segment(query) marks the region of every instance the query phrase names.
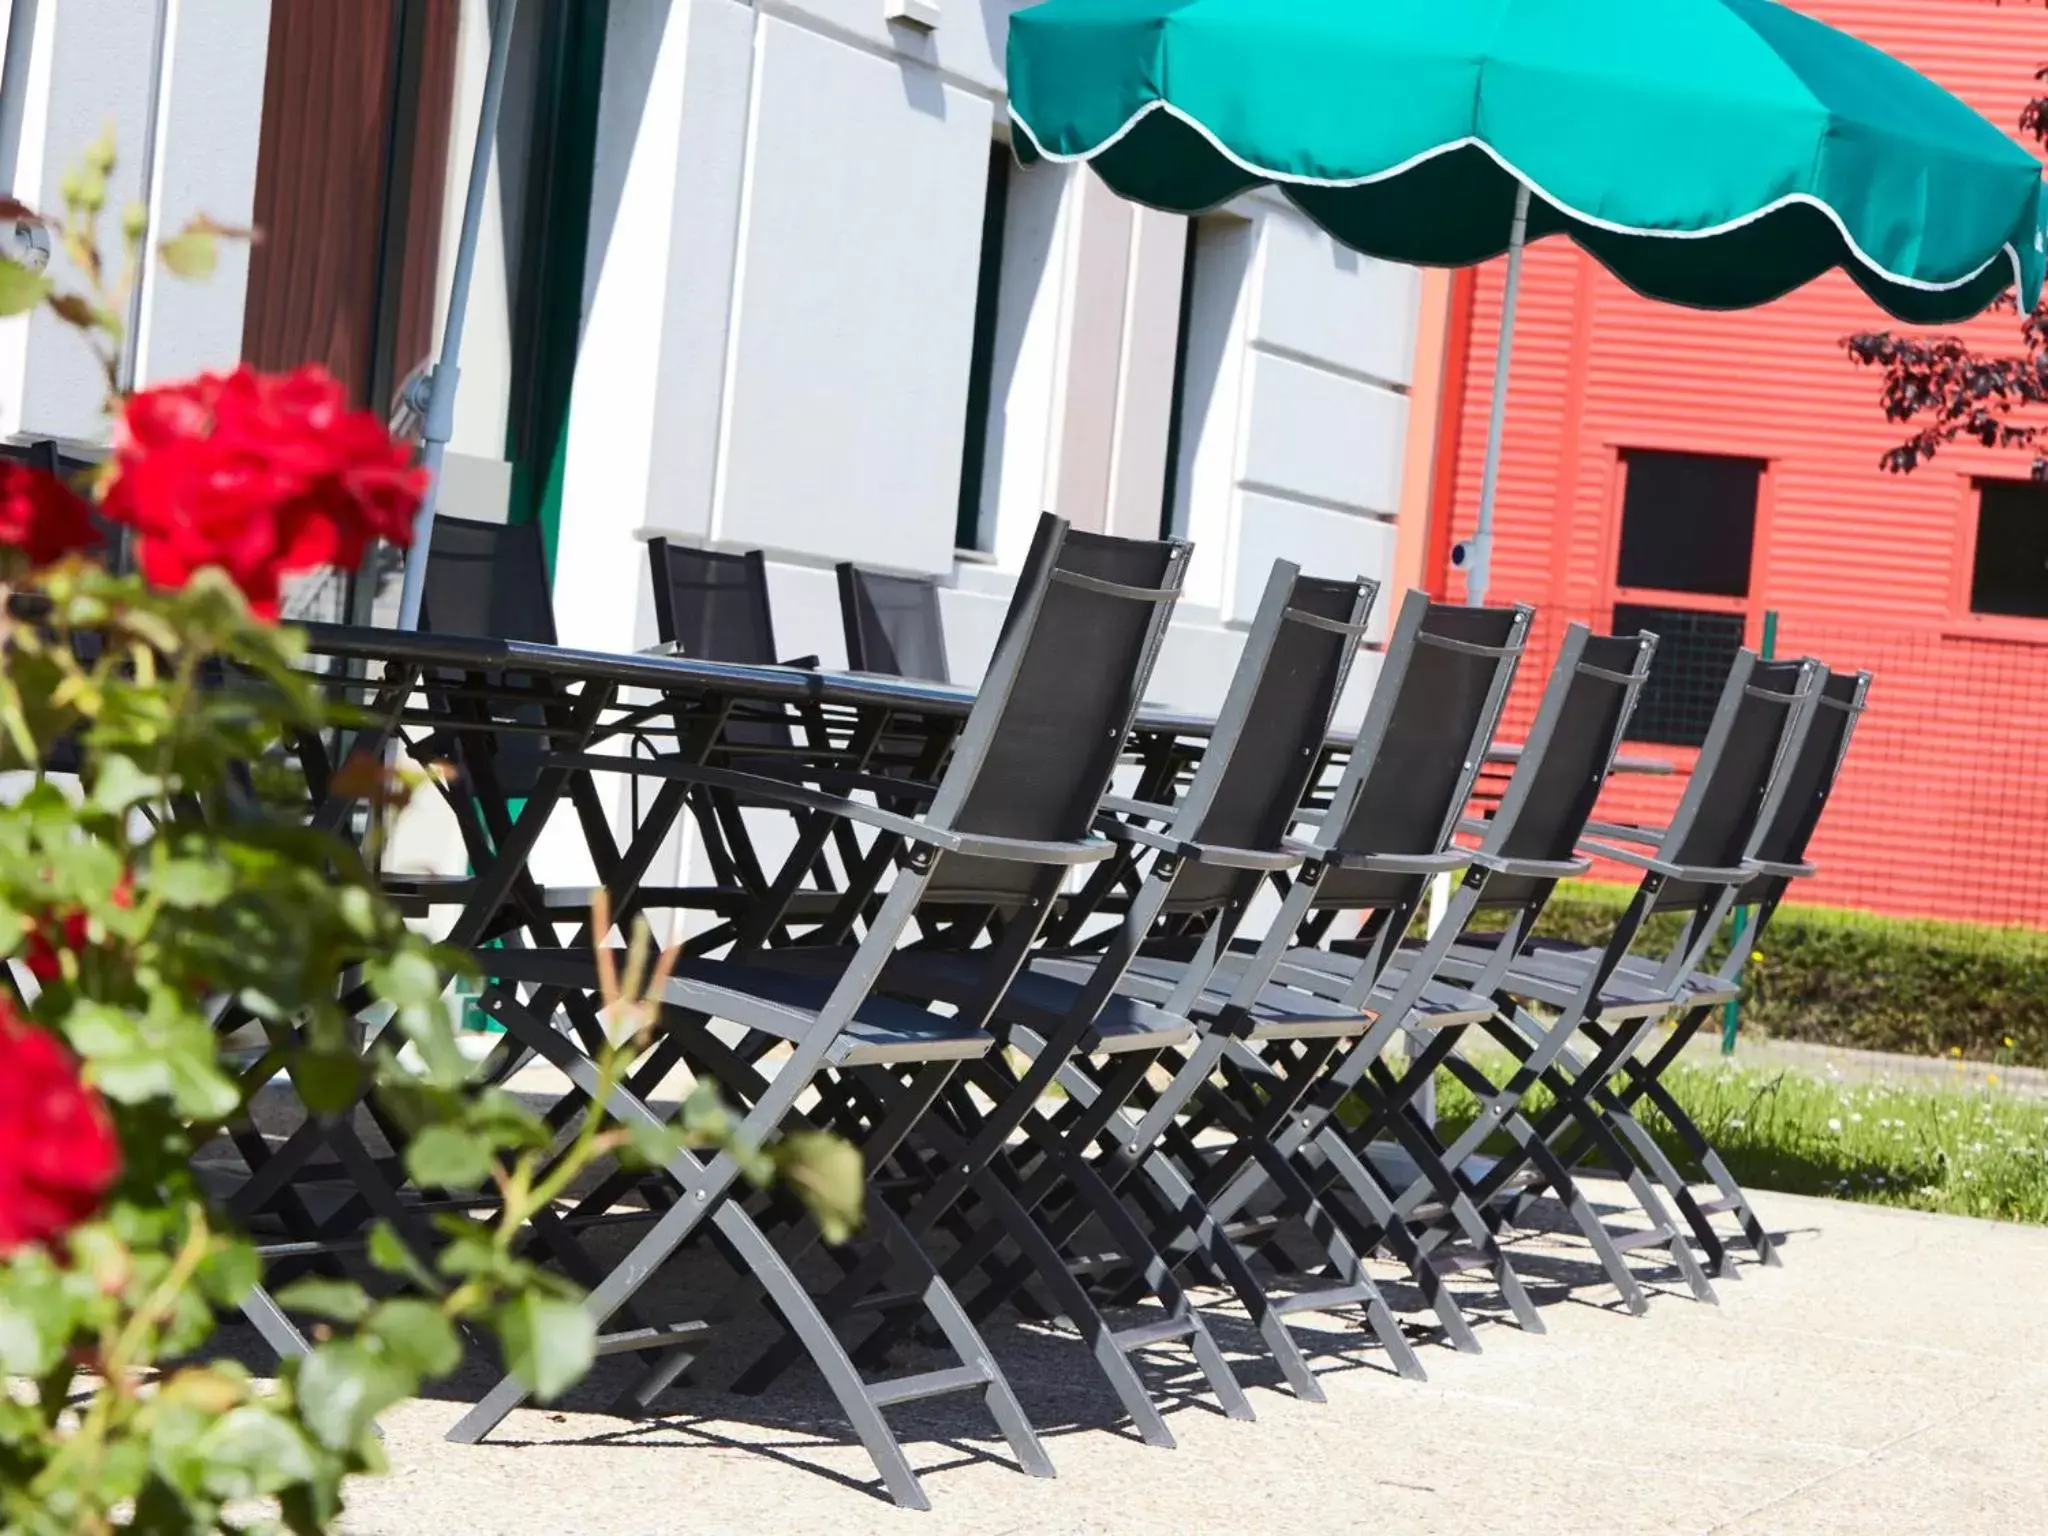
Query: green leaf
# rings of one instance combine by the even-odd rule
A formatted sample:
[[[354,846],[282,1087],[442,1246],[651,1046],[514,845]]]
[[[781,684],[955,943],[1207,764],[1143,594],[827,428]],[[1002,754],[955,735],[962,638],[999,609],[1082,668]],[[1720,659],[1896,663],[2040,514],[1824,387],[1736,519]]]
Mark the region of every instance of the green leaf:
[[[462,1189],[478,1186],[489,1176],[492,1164],[491,1148],[486,1141],[453,1126],[428,1126],[407,1147],[405,1158],[407,1170],[416,1182],[423,1185]]]
[[[301,1361],[294,1380],[301,1417],[320,1443],[338,1452],[358,1447],[378,1415],[410,1394],[416,1384],[413,1375],[381,1348],[357,1340],[346,1340],[321,1346]]]
[[[627,1126],[631,1154],[647,1167],[657,1169],[666,1167],[683,1147],[684,1139],[679,1131],[669,1126],[652,1126],[637,1122]]]
[[[462,1361],[462,1345],[454,1327],[438,1306],[418,1298],[399,1298],[383,1303],[370,1318],[367,1330],[385,1343],[391,1353],[423,1378],[430,1379],[450,1375]]]
[[[202,1054],[186,1045],[169,1053],[166,1059],[171,1073],[170,1097],[181,1114],[195,1121],[216,1122],[227,1120],[241,1107],[240,1089],[219,1067],[217,1059],[209,1052]]]
[[[432,1006],[439,1003],[445,984],[440,971],[426,955],[418,950],[406,949],[390,957],[387,961],[367,968],[368,978],[379,994],[400,1008]]]
[[[76,1321],[76,1310],[65,1283],[65,1277],[46,1252],[35,1250],[18,1255],[9,1266],[0,1267],[0,1377],[41,1378],[54,1370],[62,1360]]]
[[[861,1153],[851,1143],[821,1132],[798,1131],[781,1138],[772,1151],[780,1176],[810,1211],[828,1245],[843,1243],[861,1227],[864,1219],[866,1187]]]
[[[295,1056],[289,1066],[290,1077],[306,1110],[318,1114],[338,1114],[351,1108],[359,1097],[362,1081],[362,1065],[359,1057],[348,1051],[304,1051]]]
[[[159,863],[148,873],[146,891],[170,907],[189,910],[209,908],[227,899],[234,890],[234,870],[227,865],[194,858],[171,858]]]
[[[552,1400],[580,1380],[595,1359],[596,1322],[581,1302],[528,1294],[500,1307],[493,1317],[507,1363],[513,1374],[541,1400]]]
[[[440,1293],[441,1284],[412,1253],[388,1222],[379,1221],[372,1229],[368,1242],[368,1257],[372,1265],[386,1273],[401,1276],[420,1288],[431,1293]]]
[[[252,1243],[238,1238],[220,1243],[201,1264],[197,1278],[207,1297],[220,1307],[238,1306],[260,1279],[261,1262]]]
[[[160,243],[159,254],[166,268],[180,278],[197,281],[209,278],[218,265],[218,242],[213,234],[206,230],[189,229]]]
[[[265,1406],[249,1404],[233,1409],[211,1425],[194,1446],[203,1468],[205,1491],[223,1501],[263,1497],[315,1477],[315,1454],[297,1427]]]
[[[277,1303],[289,1311],[322,1317],[344,1323],[357,1323],[370,1314],[371,1301],[362,1288],[352,1282],[308,1277],[280,1289],[276,1296]]]
[[[0,258],[0,318],[24,314],[36,308],[53,289],[49,280],[10,259]]]
[[[156,776],[145,774],[126,756],[111,754],[101,760],[92,793],[92,804],[111,815],[119,816],[133,806],[162,792],[163,781]]]

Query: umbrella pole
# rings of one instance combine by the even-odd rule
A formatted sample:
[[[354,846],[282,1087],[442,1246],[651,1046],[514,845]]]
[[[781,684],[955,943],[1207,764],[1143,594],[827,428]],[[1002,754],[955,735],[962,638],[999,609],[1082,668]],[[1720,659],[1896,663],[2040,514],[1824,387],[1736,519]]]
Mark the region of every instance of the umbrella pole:
[[[416,520],[404,574],[398,628],[409,631],[418,627],[445,448],[451,437],[463,332],[477,249],[488,192],[488,176],[507,73],[518,0],[499,0],[490,52],[441,349],[431,372],[415,387],[422,419],[420,462],[429,480]],[[489,17],[489,7],[480,7],[480,14]]]
[[[1520,276],[1531,193],[1526,183],[1518,183],[1511,230],[1501,324],[1489,418],[1478,519],[1468,554],[1467,602],[1474,607],[1484,603],[1489,584],[1493,518],[1500,460]]]

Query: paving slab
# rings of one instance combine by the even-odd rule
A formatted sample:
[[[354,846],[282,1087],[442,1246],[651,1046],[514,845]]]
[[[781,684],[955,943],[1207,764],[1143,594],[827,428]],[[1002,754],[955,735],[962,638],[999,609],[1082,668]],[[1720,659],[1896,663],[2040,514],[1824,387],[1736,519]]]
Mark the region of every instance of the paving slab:
[[[1055,1328],[1011,1324],[991,1337],[1059,1471],[1051,1481],[1024,1477],[967,1398],[916,1405],[893,1415],[936,1508],[924,1515],[895,1509],[879,1495],[869,1462],[817,1382],[794,1375],[759,1399],[725,1393],[707,1356],[708,1387],[673,1391],[649,1418],[621,1419],[604,1411],[625,1380],[614,1361],[562,1405],[517,1412],[485,1446],[453,1446],[440,1438],[480,1383],[465,1377],[442,1399],[403,1404],[387,1420],[390,1475],[360,1484],[343,1528],[357,1536],[809,1532],[919,1536],[1199,1536],[1212,1532],[1581,1533],[2041,1532],[2048,1504],[2048,1231],[1768,1193],[1758,1207],[1786,1238],[1783,1268],[1748,1267],[1705,1306],[1671,1282],[1656,1286],[1648,1316],[1632,1318],[1571,1239],[1538,1235],[1515,1248],[1544,1307],[1545,1335],[1488,1320],[1477,1357],[1426,1346],[1427,1384],[1396,1379],[1350,1318],[1297,1314],[1324,1374],[1328,1403],[1301,1403],[1247,1350],[1235,1353],[1259,1419],[1224,1419],[1174,1348],[1149,1358],[1179,1448],[1147,1448],[1125,1427],[1070,1336]],[[1218,1308],[1225,1346],[1246,1340],[1243,1321]]]

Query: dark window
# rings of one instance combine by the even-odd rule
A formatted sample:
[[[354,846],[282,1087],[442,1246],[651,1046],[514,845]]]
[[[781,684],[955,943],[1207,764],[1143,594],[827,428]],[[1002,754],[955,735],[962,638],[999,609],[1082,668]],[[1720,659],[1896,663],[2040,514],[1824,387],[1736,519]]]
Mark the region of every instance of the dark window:
[[[991,145],[986,185],[967,400],[965,433],[956,520],[956,548],[984,551],[992,547],[992,529],[985,527],[983,495],[993,389],[998,315],[1011,161],[1010,148],[999,140]]]
[[[2048,485],[2030,481],[1977,481],[1979,496],[1978,528],[1969,607],[1975,613],[2048,618]]]
[[[1625,453],[1626,477],[1617,583],[1620,587],[1744,597],[1748,594],[1759,482],[1764,466],[1760,461],[1720,456],[1630,450]]]
[[[1619,635],[1648,630],[1661,637],[1626,736],[1628,740],[1672,746],[1698,746],[1704,741],[1729,671],[1743,642],[1745,619],[1740,615],[1622,603],[1615,606],[1612,630]]]

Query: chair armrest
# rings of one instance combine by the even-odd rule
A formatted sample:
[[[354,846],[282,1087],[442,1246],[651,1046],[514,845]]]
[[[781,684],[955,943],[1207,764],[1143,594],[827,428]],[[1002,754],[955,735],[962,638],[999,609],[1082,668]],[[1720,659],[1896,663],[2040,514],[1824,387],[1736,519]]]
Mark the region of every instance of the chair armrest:
[[[1105,796],[1101,803],[1101,810],[1127,816],[1137,816],[1158,821],[1170,821],[1177,813],[1173,807],[1157,803],[1116,796]]]
[[[1581,851],[1675,879],[1698,884],[1737,884],[1745,882],[1761,871],[1751,860],[1733,868],[1677,864],[1594,838],[1583,838],[1580,844]]]
[[[872,806],[771,777],[670,760],[653,761],[594,754],[560,754],[545,758],[546,766],[647,775],[729,791],[789,807],[842,817],[943,851],[1004,861],[1049,865],[1080,865],[1098,862],[1115,851],[1115,844],[1095,837],[1073,842],[1044,842],[951,831]]]
[[[546,766],[654,777],[731,791],[785,806],[839,816],[924,844],[957,852],[961,840],[954,834],[927,825],[915,819],[771,777],[667,759],[649,759],[592,754],[554,754],[544,759]]]
[[[1592,868],[1592,860],[1586,857],[1566,860],[1544,860],[1503,857],[1476,850],[1471,857],[1471,863],[1482,869],[1516,878],[1559,879],[1583,875]]]
[[[1661,844],[1666,834],[1666,829],[1593,821],[1584,825],[1584,834],[1599,838],[1612,839],[1655,847]]]
[[[1467,866],[1473,858],[1470,850],[1452,848],[1438,853],[1405,855],[1348,853],[1338,850],[1322,850],[1291,841],[1284,845],[1289,852],[1306,863],[1337,869],[1354,870],[1376,873],[1430,875],[1454,872]]]
[[[1292,868],[1301,862],[1300,854],[1282,850],[1254,850],[1202,843],[1181,839],[1139,824],[1106,815],[1098,818],[1098,828],[1107,837],[1152,848],[1170,857],[1219,867],[1278,872]]]
[[[1087,838],[1074,842],[1050,842],[1008,838],[961,832],[928,833],[924,840],[962,855],[1029,864],[1078,866],[1100,862],[1116,852],[1116,844],[1105,839]]]
[[[1200,843],[1188,843],[1184,845],[1188,857],[1200,863],[1218,867],[1275,872],[1291,869],[1303,861],[1297,854],[1286,850],[1258,850]]]
[[[1818,872],[1818,867],[1810,862],[1784,863],[1758,859],[1745,861],[1754,866],[1758,873],[1780,878],[1795,879],[1808,877]]]

